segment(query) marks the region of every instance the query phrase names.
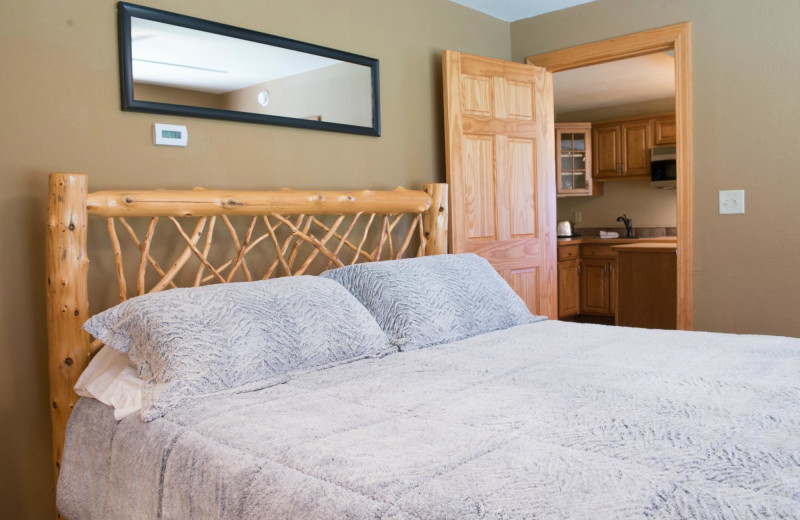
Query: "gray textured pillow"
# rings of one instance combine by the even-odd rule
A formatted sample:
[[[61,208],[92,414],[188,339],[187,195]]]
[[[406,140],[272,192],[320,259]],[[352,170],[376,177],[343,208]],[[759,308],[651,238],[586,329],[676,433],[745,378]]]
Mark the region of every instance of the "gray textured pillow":
[[[546,319],[540,316],[533,316],[519,297],[485,259],[473,254],[441,255],[354,265],[324,272],[321,276],[339,281],[370,311],[395,346],[405,351],[417,349],[467,338],[479,334]]]
[[[184,289],[175,289],[131,299],[92,317],[83,328],[116,350],[128,354],[145,383],[141,416],[146,422],[160,417],[186,399],[224,392],[253,390],[284,382],[295,372],[328,366],[342,362],[396,351],[367,310],[339,284],[319,277],[301,276],[254,282],[223,284]]]

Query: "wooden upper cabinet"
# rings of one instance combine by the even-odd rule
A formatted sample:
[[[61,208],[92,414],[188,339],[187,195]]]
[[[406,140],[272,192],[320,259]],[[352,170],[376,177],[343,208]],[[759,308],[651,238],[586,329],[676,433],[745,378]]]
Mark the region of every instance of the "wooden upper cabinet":
[[[593,196],[602,194],[602,184],[592,182],[592,142],[591,123],[555,123],[556,159],[556,191],[558,197],[575,196]]]
[[[650,120],[643,120],[641,121],[632,121],[621,124],[621,156],[622,162],[620,176],[629,176],[650,175],[650,157],[649,153],[650,143]]]
[[[609,121],[593,124],[593,155],[594,159],[593,177],[599,180],[619,180],[627,178],[642,178],[650,176],[650,147],[664,144],[674,144],[676,140],[675,118],[673,114],[661,114],[656,116]]]
[[[671,145],[676,144],[677,138],[676,120],[674,115],[672,115],[653,119],[653,129],[652,134],[654,146]]]
[[[620,146],[621,138],[619,125],[593,126],[593,178],[616,177],[618,174],[620,159]]]

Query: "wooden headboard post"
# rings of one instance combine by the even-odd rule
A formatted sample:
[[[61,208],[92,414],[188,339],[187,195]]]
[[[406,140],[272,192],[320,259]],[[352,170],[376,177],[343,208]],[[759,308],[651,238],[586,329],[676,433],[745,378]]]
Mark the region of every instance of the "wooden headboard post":
[[[46,244],[47,298],[50,389],[53,435],[53,459],[57,481],[68,419],[78,399],[73,388],[100,342],[90,344],[88,334],[80,328],[88,318],[88,282],[87,225],[89,216],[105,218],[110,235],[120,290],[120,300],[126,299],[127,291],[120,244],[114,229],[114,219],[123,220],[128,217],[151,217],[151,231],[141,245],[137,295],[175,286],[174,275],[194,253],[221,281],[225,281],[196,245],[203,227],[198,225],[192,237],[182,234],[189,244],[181,257],[149,292],[144,289],[144,272],[150,258],[148,248],[157,217],[167,217],[180,229],[177,218],[184,217],[214,218],[236,216],[251,216],[251,230],[258,216],[269,226],[267,214],[285,224],[292,234],[310,244],[336,265],[344,265],[337,256],[347,236],[336,234],[335,226],[327,230],[322,241],[310,233],[306,224],[301,231],[284,217],[288,215],[307,216],[306,222],[316,221],[315,215],[354,215],[350,229],[360,214],[382,215],[381,235],[374,255],[367,254],[359,245],[352,262],[381,260],[381,249],[385,244],[392,252],[391,234],[388,215],[412,215],[414,219],[395,257],[401,257],[407,249],[416,228],[420,234],[420,256],[447,253],[448,197],[447,184],[426,184],[425,191],[400,189],[389,191],[336,191],[284,190],[262,191],[225,190],[148,190],[88,192],[87,175],[52,173],[49,179]],[[303,274],[310,260],[297,269],[291,269],[292,258],[287,262],[281,258],[281,263],[289,275]],[[238,251],[235,266],[244,265],[243,257],[249,249],[249,233]],[[340,239],[339,247],[332,252],[327,249],[324,242],[334,235]],[[204,251],[211,245],[209,229]],[[194,285],[202,283],[198,273]],[[361,241],[367,236],[368,222]],[[271,239],[276,240],[271,226]]]
[[[425,256],[448,253],[448,185],[443,183],[433,183],[424,185],[425,192],[431,197],[431,205],[425,213],[423,217],[423,226],[426,242]]]
[[[89,361],[89,335],[80,327],[88,317],[87,197],[87,179],[85,175],[53,173],[49,178],[46,243],[46,296],[49,350],[50,395],[51,416],[53,429],[53,461],[57,481],[67,422],[78,397],[73,390],[74,385]]]

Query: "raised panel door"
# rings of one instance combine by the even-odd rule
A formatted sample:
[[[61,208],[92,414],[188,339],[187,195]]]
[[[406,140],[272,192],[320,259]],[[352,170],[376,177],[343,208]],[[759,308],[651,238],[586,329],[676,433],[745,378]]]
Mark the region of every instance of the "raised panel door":
[[[558,276],[559,318],[573,316],[579,313],[580,292],[579,265],[577,260],[559,262],[558,267]]]
[[[677,138],[676,120],[674,116],[666,116],[668,117],[655,118],[653,121],[653,146],[672,145],[676,144]]]
[[[609,314],[609,291],[610,287],[608,269],[608,261],[600,259],[587,259],[582,261],[581,270],[580,289],[581,295],[580,308],[582,313],[595,314]]]
[[[555,151],[552,97],[552,76],[542,68],[445,50],[443,58],[444,78],[447,179],[450,186],[450,234],[453,253],[471,252],[485,257],[525,302],[531,311],[555,319],[558,313],[557,284],[554,165]]]
[[[622,176],[646,175],[650,175],[649,140],[650,126],[648,120],[621,123],[622,147]]]
[[[593,128],[593,177],[597,178],[612,177],[618,176],[620,160],[620,125],[600,125]]]

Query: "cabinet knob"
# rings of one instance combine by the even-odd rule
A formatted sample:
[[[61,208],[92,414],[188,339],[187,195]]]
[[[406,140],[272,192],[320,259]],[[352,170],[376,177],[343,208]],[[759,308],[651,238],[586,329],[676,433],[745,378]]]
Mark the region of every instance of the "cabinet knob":
[[[573,252],[571,251],[569,251],[568,254],[568,256],[573,256]]]

